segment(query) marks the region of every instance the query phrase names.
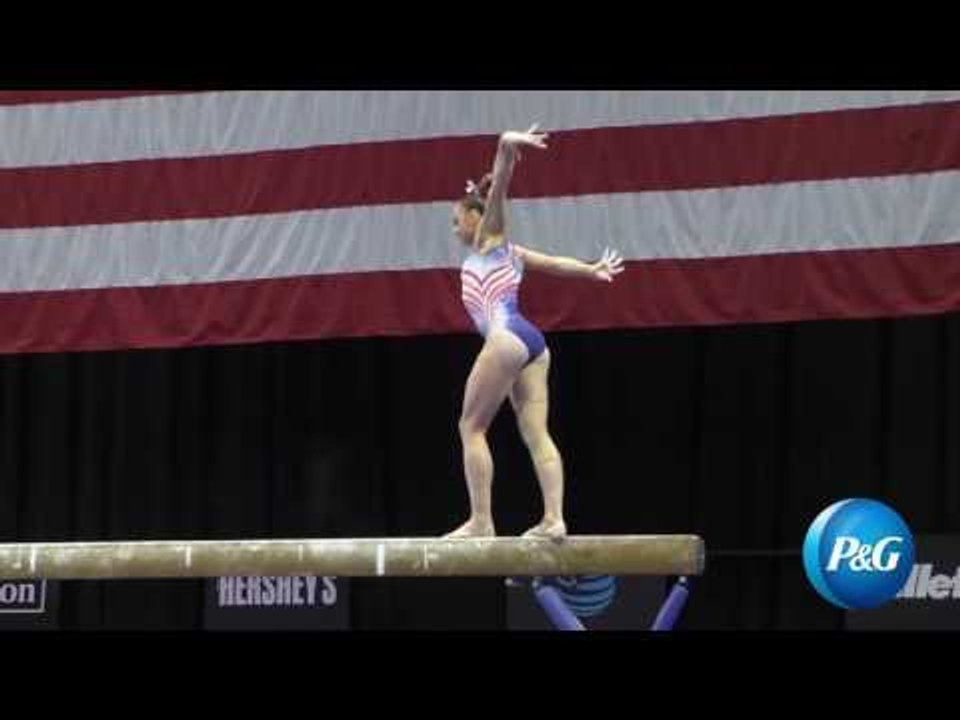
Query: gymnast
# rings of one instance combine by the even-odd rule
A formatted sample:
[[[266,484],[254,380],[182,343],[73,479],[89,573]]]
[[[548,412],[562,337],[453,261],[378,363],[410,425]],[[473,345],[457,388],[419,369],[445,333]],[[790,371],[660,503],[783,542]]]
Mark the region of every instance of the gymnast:
[[[518,311],[518,293],[525,269],[610,283],[623,269],[620,255],[609,249],[594,263],[542,254],[510,242],[505,238],[505,204],[508,187],[522,147],[546,150],[547,135],[535,125],[525,132],[506,131],[500,138],[493,168],[479,183],[467,182],[467,194],[454,205],[453,232],[470,249],[461,271],[462,303],[485,341],[467,380],[459,427],[470,506],[470,518],[446,538],[496,536],[490,496],[495,468],[485,434],[506,397],[510,398],[522,437],[529,451],[542,494],[544,510],[541,521],[522,536],[563,540],[567,531],[563,509],[564,474],[562,458],[548,430],[548,376],[551,359],[543,334]]]

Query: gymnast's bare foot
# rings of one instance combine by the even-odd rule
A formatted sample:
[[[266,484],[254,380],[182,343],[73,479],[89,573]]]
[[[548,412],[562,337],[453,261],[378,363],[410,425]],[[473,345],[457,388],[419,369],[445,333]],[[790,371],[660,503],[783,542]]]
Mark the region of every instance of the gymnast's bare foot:
[[[525,538],[540,538],[549,539],[557,542],[561,541],[566,537],[567,531],[565,523],[562,519],[549,519],[545,518],[536,526],[526,531],[522,536]]]
[[[472,518],[455,530],[442,537],[449,539],[472,537],[495,537],[496,533],[492,521],[488,520],[480,520]]]

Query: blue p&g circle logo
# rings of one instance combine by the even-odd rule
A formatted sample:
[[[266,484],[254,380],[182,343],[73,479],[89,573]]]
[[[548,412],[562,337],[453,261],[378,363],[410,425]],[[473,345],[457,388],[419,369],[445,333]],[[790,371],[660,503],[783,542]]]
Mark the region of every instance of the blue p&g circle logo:
[[[845,609],[865,609],[879,606],[892,599],[907,580],[914,564],[914,545],[911,532],[899,514],[884,504],[874,500],[857,498],[837,502],[819,514],[809,528],[803,546],[803,561],[808,578],[820,595],[833,604]]]

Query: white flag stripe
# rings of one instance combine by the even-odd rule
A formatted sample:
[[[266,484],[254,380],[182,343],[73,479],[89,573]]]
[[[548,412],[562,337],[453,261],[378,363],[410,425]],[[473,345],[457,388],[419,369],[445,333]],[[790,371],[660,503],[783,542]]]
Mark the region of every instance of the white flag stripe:
[[[586,196],[511,202],[508,234],[513,241],[548,253],[587,257],[609,246],[621,250],[626,260],[711,258],[782,253],[932,245],[960,242],[960,191],[960,171],[923,175],[676,192]],[[424,203],[198,220],[0,231],[0,292],[188,284],[348,272],[393,271],[459,267],[464,251],[450,231],[451,203]]]
[[[547,132],[600,127],[667,124],[920,104],[960,100],[960,91],[587,91],[245,91],[137,97],[56,104],[0,107],[0,168],[31,167],[235,154],[339,144],[454,136],[491,135],[538,120]]]

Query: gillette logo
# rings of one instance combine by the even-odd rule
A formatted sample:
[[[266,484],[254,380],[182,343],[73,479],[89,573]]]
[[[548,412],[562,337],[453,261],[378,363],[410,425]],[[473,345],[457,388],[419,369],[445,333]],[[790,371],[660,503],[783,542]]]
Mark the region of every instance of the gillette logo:
[[[960,600],[960,567],[957,568],[952,577],[947,574],[933,574],[934,567],[932,563],[919,563],[914,565],[906,582],[896,596],[896,600],[919,600],[923,599],[940,600]]]

